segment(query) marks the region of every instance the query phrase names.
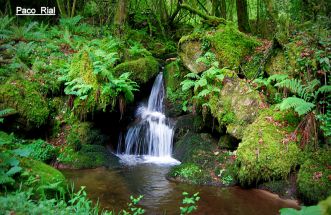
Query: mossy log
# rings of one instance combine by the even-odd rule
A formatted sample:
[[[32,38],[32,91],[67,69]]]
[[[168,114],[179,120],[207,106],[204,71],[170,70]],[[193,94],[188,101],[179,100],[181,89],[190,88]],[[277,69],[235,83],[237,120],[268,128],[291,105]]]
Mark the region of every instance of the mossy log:
[[[218,26],[220,24],[224,24],[226,23],[225,19],[214,16],[212,16],[205,14],[198,10],[189,6],[190,5],[185,4],[181,4],[180,7],[183,9],[188,10],[188,11],[197,15],[204,19],[204,21],[203,22],[211,26]]]

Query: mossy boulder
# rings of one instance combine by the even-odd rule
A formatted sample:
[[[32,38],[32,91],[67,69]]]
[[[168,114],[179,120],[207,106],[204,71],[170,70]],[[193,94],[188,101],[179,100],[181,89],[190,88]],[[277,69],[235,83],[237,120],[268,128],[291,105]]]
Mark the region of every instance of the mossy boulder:
[[[223,149],[228,149],[233,150],[237,148],[238,144],[238,140],[232,136],[227,134],[221,136],[218,142],[218,146]]]
[[[1,86],[0,91],[0,108],[4,109],[7,108],[11,108],[15,109],[18,113],[20,117],[19,121],[24,124],[27,128],[35,126],[38,127],[46,123],[49,115],[49,110],[48,103],[46,99],[39,91],[39,84],[25,80],[22,78],[11,78],[5,83]]]
[[[196,60],[203,55],[205,51],[210,50],[216,55],[216,57],[220,64],[220,67],[238,68],[244,57],[252,52],[253,50],[259,43],[257,39],[253,37],[246,35],[238,30],[235,26],[230,23],[226,25],[221,25],[216,29],[207,31],[199,32],[195,32],[189,35],[185,36],[180,39],[179,46],[179,55],[185,66],[192,72],[198,73],[206,70],[206,65],[201,62],[197,63]]]
[[[20,177],[24,177],[24,185],[28,188],[33,187],[35,191],[39,194],[53,195],[57,192],[62,192],[63,194],[66,190],[67,183],[64,175],[58,170],[40,161],[25,158],[21,160],[20,164],[26,172]]]
[[[147,57],[140,58],[136,60],[126,61],[118,65],[114,68],[115,74],[118,76],[126,72],[130,72],[132,73],[130,77],[131,78],[139,84],[143,84],[148,82],[152,78],[156,76],[159,71],[159,65],[156,59],[151,56],[147,56]]]
[[[305,202],[310,204],[315,203],[326,198],[331,195],[331,149],[320,149],[319,151],[313,152],[305,162],[301,166],[298,175],[297,184],[298,188],[298,192],[300,196]]]
[[[223,87],[219,96],[212,96],[209,101],[209,105],[211,110],[212,115],[217,119],[220,125],[226,125],[227,133],[238,139],[242,139],[245,128],[255,120],[258,114],[258,110],[259,106],[263,103],[263,99],[260,95],[259,92],[251,88],[245,81],[238,78],[228,78]]]
[[[73,147],[77,151],[81,149],[82,145],[90,144],[95,145],[103,145],[107,142],[108,138],[107,136],[103,135],[100,131],[100,130],[93,128],[93,125],[89,122],[80,122],[73,124],[69,130],[67,131],[66,142],[69,145]]]
[[[243,184],[250,184],[255,182],[286,178],[293,168],[298,164],[299,154],[299,149],[296,143],[289,138],[289,134],[294,130],[295,126],[289,124],[291,118],[295,117],[295,114],[278,111],[272,108],[262,110],[257,119],[245,129],[242,140],[237,150],[237,172],[239,181]]]
[[[168,176],[173,180],[196,184],[210,184],[228,186],[235,183],[233,170],[234,158],[231,152],[219,150],[217,146],[217,141],[209,134],[188,132],[175,144],[174,157],[182,162],[181,164],[171,169]]]
[[[176,123],[175,126],[175,132],[174,139],[177,140],[178,140],[186,134],[188,133],[186,132],[197,132],[201,131],[204,126],[204,123],[202,117],[199,115],[189,114],[185,114],[187,115],[178,116],[180,117],[175,118]],[[180,141],[179,144],[181,143]]]
[[[62,152],[58,158],[58,165],[57,163],[58,168],[68,168],[79,169],[94,168],[103,166],[110,167],[117,167],[119,164],[119,159],[114,155],[107,150],[104,146],[98,145],[83,145],[79,151],[74,150],[72,147],[68,146],[64,148]]]

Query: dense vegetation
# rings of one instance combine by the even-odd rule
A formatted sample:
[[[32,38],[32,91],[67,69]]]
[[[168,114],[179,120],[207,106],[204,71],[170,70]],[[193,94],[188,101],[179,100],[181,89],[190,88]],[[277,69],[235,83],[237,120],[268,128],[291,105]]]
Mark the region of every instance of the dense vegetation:
[[[10,214],[21,213],[99,214],[101,209],[90,202],[83,188],[76,193],[68,187],[65,178],[57,168],[92,168],[100,166],[116,167],[119,159],[112,155],[106,146],[116,149],[119,127],[128,124],[131,107],[149,87],[160,68],[164,66],[167,100],[167,114],[177,121],[174,156],[183,163],[171,169],[168,178],[187,183],[229,186],[236,184],[247,187],[262,187],[280,194],[287,192],[287,184],[294,178],[294,186],[297,191],[291,197],[300,199],[304,204],[315,204],[331,195],[331,84],[330,75],[331,41],[330,26],[331,2],[323,0],[280,0],[155,0],[151,1],[135,0],[104,1],[100,0],[75,1],[52,0],[46,1],[49,7],[56,7],[57,16],[14,16],[15,6],[36,7],[44,6],[44,1],[27,2],[6,0],[1,6],[0,25],[0,211]],[[107,135],[98,127],[95,115],[106,116],[110,114],[115,135]],[[196,210],[197,194],[190,197],[185,193],[184,205],[179,212],[185,214]],[[123,209],[122,214],[141,214],[145,211],[137,206],[141,196],[136,199],[132,197],[128,212]],[[312,209],[328,215],[330,208],[330,198]]]

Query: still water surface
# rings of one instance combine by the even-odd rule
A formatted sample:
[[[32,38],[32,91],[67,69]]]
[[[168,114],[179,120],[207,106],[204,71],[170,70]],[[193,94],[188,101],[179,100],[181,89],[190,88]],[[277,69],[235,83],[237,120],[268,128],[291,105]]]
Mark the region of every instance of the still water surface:
[[[201,214],[240,215],[257,215],[278,214],[279,208],[288,207],[298,208],[297,202],[287,200],[283,200],[274,195],[267,192],[255,189],[243,189],[239,187],[223,188],[208,186],[198,186],[181,183],[176,183],[166,180],[165,176],[171,167],[153,164],[140,164],[133,166],[124,166],[116,170],[103,168],[83,170],[63,170],[63,172],[70,181],[74,182],[76,187],[85,186],[90,198],[96,202],[98,199],[102,208],[109,210],[119,211],[120,209],[125,208],[129,199],[130,195],[139,196],[137,195],[145,195],[139,205],[146,210],[146,214],[179,214],[179,207],[181,206],[182,194],[185,191],[191,194],[198,192],[201,198],[198,204],[198,210],[196,214]]]

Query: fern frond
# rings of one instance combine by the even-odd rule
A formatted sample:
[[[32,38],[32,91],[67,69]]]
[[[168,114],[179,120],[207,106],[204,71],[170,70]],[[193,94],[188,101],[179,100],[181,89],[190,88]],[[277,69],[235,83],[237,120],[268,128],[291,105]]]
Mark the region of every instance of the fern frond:
[[[293,97],[289,97],[287,98],[286,98],[279,104],[276,106],[282,110],[286,110],[294,108],[293,109],[300,115],[298,116],[304,115],[312,111],[315,106],[315,104],[308,102],[301,98]]]
[[[185,78],[188,78],[197,79],[201,77],[197,74],[192,72],[190,74],[189,72],[186,76],[185,74]]]
[[[186,91],[193,87],[194,85],[195,87],[195,81],[189,80],[185,80],[181,82],[180,85],[182,85],[182,91]]]
[[[322,93],[330,93],[331,91],[331,85],[325,85],[321,87],[317,90],[317,94]]]
[[[306,87],[303,85],[302,84],[300,80],[294,79],[286,79],[282,81],[281,82],[276,84],[275,86],[283,88],[288,88],[291,92],[296,94],[300,97],[307,101],[312,97],[312,94],[308,92]]]
[[[275,75],[271,75],[267,80],[268,83],[271,83],[273,81],[280,82],[288,78],[288,75],[284,74],[273,74]]]

